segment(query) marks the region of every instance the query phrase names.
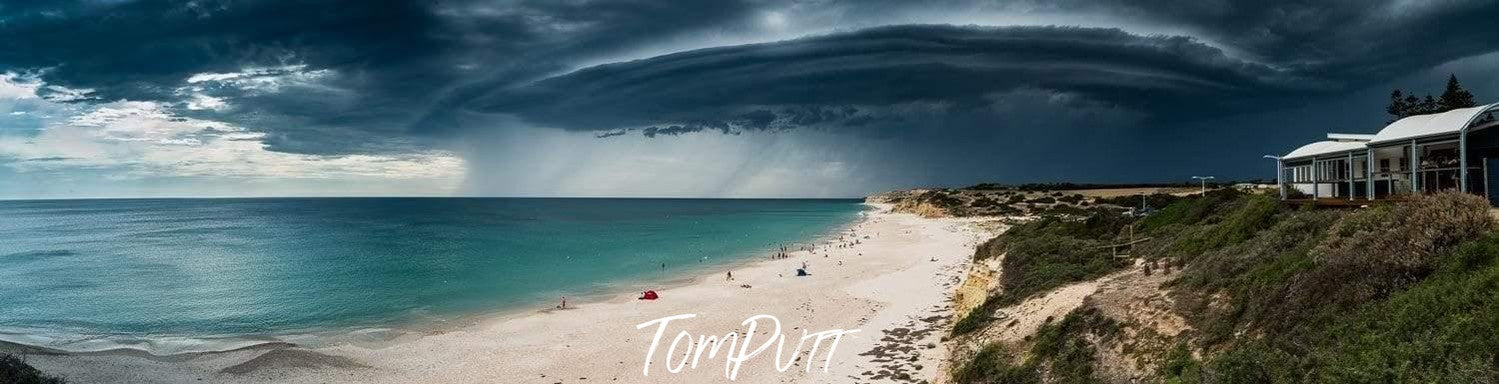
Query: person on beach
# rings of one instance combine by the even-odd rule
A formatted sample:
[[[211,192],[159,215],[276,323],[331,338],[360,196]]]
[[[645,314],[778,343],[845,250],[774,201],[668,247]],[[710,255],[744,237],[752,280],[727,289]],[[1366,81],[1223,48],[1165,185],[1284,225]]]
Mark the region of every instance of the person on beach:
[[[734,279],[732,273],[732,271],[727,271],[726,278],[727,281],[733,281]]]
[[[564,295],[563,297],[562,295],[560,304],[556,307],[559,309],[566,309],[567,299]]]

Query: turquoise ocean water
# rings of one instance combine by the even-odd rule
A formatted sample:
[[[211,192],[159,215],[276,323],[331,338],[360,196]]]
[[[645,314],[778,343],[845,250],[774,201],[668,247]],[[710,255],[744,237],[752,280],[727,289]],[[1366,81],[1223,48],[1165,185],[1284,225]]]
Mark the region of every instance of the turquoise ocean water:
[[[552,305],[558,296],[600,295],[632,282],[665,281],[766,254],[778,244],[809,241],[852,222],[864,208],[855,200],[570,199],[362,198],[287,198],[283,199],[175,199],[0,201],[0,339],[70,350],[98,350],[127,347],[162,353],[225,349],[272,339],[296,341],[360,330],[417,328],[474,314]]]

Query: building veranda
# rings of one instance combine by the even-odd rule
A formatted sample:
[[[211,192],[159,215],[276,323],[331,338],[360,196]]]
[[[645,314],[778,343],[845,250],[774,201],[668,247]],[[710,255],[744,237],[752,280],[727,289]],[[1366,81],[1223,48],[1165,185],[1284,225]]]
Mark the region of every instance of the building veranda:
[[[1303,200],[1332,205],[1361,204],[1378,200],[1397,200],[1413,194],[1452,190],[1460,190],[1487,197],[1494,206],[1499,204],[1499,145],[1499,124],[1494,115],[1499,112],[1499,103],[1432,114],[1405,117],[1388,125],[1375,134],[1328,133],[1326,140],[1310,143],[1280,157],[1278,181],[1282,199],[1294,201]]]

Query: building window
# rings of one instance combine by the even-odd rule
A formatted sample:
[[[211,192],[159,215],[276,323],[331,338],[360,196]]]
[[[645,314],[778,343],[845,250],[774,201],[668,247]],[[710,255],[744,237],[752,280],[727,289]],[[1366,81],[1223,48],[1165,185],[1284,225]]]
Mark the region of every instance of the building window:
[[[1314,181],[1313,165],[1300,165],[1298,166],[1291,167],[1292,179],[1293,182],[1310,182]]]

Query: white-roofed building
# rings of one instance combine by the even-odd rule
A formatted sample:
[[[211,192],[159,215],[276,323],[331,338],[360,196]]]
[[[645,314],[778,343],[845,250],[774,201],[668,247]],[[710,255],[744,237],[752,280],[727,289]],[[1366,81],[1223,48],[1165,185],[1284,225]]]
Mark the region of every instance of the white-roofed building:
[[[1499,150],[1499,129],[1489,129],[1498,126],[1499,103],[1476,107],[1459,109],[1441,113],[1406,117],[1390,124],[1375,134],[1330,133],[1327,140],[1306,144],[1279,158],[1281,194],[1287,199],[1339,200],[1350,201],[1396,198],[1414,193],[1448,190],[1461,190],[1489,197],[1491,202],[1499,205]]]

